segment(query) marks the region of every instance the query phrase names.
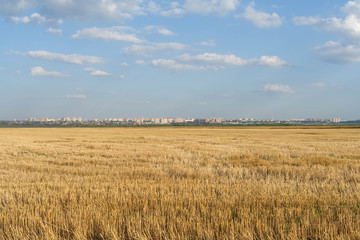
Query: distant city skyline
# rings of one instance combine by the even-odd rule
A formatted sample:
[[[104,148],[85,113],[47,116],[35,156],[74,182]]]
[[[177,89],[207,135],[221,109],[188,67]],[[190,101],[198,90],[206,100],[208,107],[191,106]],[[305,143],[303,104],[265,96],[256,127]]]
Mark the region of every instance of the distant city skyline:
[[[45,117],[41,118],[35,118],[31,117],[24,120],[0,121],[0,127],[12,126],[25,127],[41,127],[80,126],[86,127],[87,126],[122,126],[155,125],[168,125],[172,126],[187,125],[191,126],[204,125],[270,125],[317,125],[356,124],[355,121],[343,121],[339,118],[323,119],[315,119],[311,118],[303,119],[265,119],[243,118],[232,119],[218,118],[171,118],[173,117],[165,118],[116,118],[94,119],[84,119],[80,117],[66,117],[57,119],[53,119]]]
[[[181,117],[124,117],[102,118],[87,119],[80,117],[64,117],[60,118],[38,117],[31,117],[24,119],[13,119],[13,121],[17,121],[42,122],[64,121],[67,122],[98,121],[121,122],[141,122],[146,121],[171,123],[172,122],[193,122],[197,120],[205,120],[208,122],[220,122],[233,120],[244,121],[294,121],[298,122],[309,121],[322,121],[337,122],[341,122],[341,119],[336,117],[323,119],[324,118],[302,118],[280,119],[273,119],[275,118],[267,119],[259,119],[247,117],[236,118],[234,119],[229,119],[220,117],[214,118],[203,118]]]
[[[168,117],[215,118],[235,119],[245,117],[260,119],[291,119],[308,118],[354,120],[360,119],[360,30],[360,0],[341,1],[329,0],[325,1],[247,0],[181,0],[177,1],[125,0],[62,1],[56,0],[0,0],[0,85],[0,120],[26,119],[32,116],[47,116],[55,119],[67,116],[77,116],[86,119],[122,117]]]

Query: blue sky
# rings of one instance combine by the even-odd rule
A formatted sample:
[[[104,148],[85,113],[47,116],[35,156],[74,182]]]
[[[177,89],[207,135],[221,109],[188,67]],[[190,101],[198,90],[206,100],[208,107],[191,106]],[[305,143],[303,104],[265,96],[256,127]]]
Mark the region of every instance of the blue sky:
[[[30,117],[82,117],[86,119],[116,117],[189,117],[201,118],[210,117],[239,118],[243,117],[284,119],[297,118],[326,118],[339,117],[347,120],[360,119],[360,0],[346,1],[325,0],[321,1],[302,1],[188,0],[179,1],[115,0],[0,0],[0,119],[24,119]]]

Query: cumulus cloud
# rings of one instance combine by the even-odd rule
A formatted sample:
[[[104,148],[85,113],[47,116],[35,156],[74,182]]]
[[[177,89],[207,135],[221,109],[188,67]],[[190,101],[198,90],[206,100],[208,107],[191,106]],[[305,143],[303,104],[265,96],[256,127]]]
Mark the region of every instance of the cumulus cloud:
[[[178,2],[171,2],[168,8],[160,10],[156,8],[160,14],[160,15],[168,17],[180,17],[187,13],[201,14],[204,15],[208,14],[225,15],[232,11],[235,11],[239,2],[238,0],[185,0],[185,1],[182,7]]]
[[[237,0],[186,0],[184,4],[184,7],[185,11],[193,13],[206,14],[210,14],[214,13],[218,15],[225,15],[232,11],[236,10],[239,1]]]
[[[86,95],[66,95],[65,98],[80,99],[86,99]]]
[[[172,36],[176,35],[175,33],[170,30],[163,27],[153,26],[149,26],[145,27],[145,29],[147,32],[157,32],[159,34],[166,36]]]
[[[42,24],[47,25],[53,27],[55,27],[63,22],[61,19],[49,19],[37,13],[33,13],[32,15],[23,17],[22,18],[13,16],[8,18],[8,20],[15,23],[32,24]]]
[[[60,19],[50,19],[40,15],[41,14],[35,13],[31,14],[33,15],[22,17],[16,17],[14,16],[7,18],[7,22],[8,21],[18,24],[18,23],[29,24],[41,24],[45,25],[49,27],[47,31],[53,34],[61,34],[62,32],[62,30],[58,29],[58,25],[62,23],[63,21]]]
[[[42,11],[47,13],[53,16],[61,16],[65,18],[75,19],[90,20],[108,20],[112,21],[121,22],[127,19],[130,19],[137,15],[145,15],[145,5],[143,0],[124,0],[120,1],[112,0],[103,0],[99,1],[93,0],[68,0],[64,1],[54,0],[49,0],[45,1],[39,0],[34,0],[37,4],[41,4],[40,7]]]
[[[61,29],[57,29],[53,28],[49,27],[51,28],[48,28],[47,32],[57,35],[61,35],[62,34],[62,30]]]
[[[156,14],[161,11],[161,6],[160,6],[154,2],[152,1],[150,1],[147,5],[146,9],[149,13]]]
[[[274,67],[278,67],[287,66],[288,64],[287,62],[281,59],[277,56],[262,56],[258,59],[254,59],[248,60],[249,64],[264,66]]]
[[[187,48],[187,45],[180,43],[173,42],[170,42],[166,43],[154,43],[147,45],[133,45],[129,47],[123,49],[124,54],[135,55],[141,55],[148,56],[152,53],[162,51],[179,51],[183,50]]]
[[[302,16],[298,16],[293,18],[293,23],[296,25],[314,25],[318,24],[323,21],[324,21],[321,17],[317,16],[312,16],[308,17]]]
[[[256,3],[252,2],[246,8],[244,13],[239,15],[237,15],[234,17],[243,18],[249,21],[259,28],[273,28],[278,27],[282,25],[283,19],[276,13],[269,14],[264,12],[258,11],[255,8],[255,4]]]
[[[2,14],[10,15],[13,14],[18,14],[28,9],[34,4],[33,1],[25,0],[0,0],[0,7],[1,5],[0,12]]]
[[[353,1],[348,1],[345,5],[345,6],[341,8],[342,11],[348,14],[351,14],[360,15],[360,2],[359,0],[355,0]]]
[[[250,60],[243,59],[234,55],[224,55],[213,53],[206,53],[202,54],[193,56],[188,54],[184,54],[174,59],[156,59],[152,60],[151,64],[155,67],[163,68],[168,69],[174,71],[216,71],[222,69],[224,69],[229,66],[244,66],[248,65],[253,66],[259,66],[280,67],[288,65],[284,60],[282,60],[276,56],[263,56],[259,58],[249,59]]]
[[[188,62],[206,64],[222,66],[237,66],[254,65],[263,66],[276,67],[280,67],[288,65],[286,61],[283,60],[276,56],[263,56],[259,58],[247,59],[243,59],[232,54],[230,55],[225,55],[213,53],[206,53],[198,55],[192,56],[188,54],[181,55],[176,59],[182,62]]]
[[[38,8],[43,13],[50,16],[72,19],[91,20],[89,21],[98,20],[102,21],[107,20],[121,22],[127,19],[131,19],[135,16],[141,15],[145,15],[147,10],[150,11],[151,3],[149,7],[148,1],[140,0],[63,0],[0,0],[0,14],[10,15],[23,13],[33,8]]]
[[[177,8],[175,8],[170,10],[164,11],[162,11],[161,14],[162,16],[171,17],[178,17],[182,16],[185,12],[183,9]]]
[[[314,26],[316,29],[340,34],[350,39],[360,40],[360,18],[354,14],[350,14],[343,19],[334,17],[330,18],[310,17],[306,17],[302,16],[293,18],[294,24],[299,25],[303,25]]]
[[[184,9],[180,8],[178,2],[171,2],[170,4],[170,8],[166,10],[162,10],[160,13],[160,15],[168,17],[180,17],[184,15],[185,13]]]
[[[275,84],[267,84],[263,86],[263,91],[266,92],[285,93],[291,93],[295,92],[287,85]]]
[[[68,55],[56,53],[54,53],[46,51],[30,51],[25,54],[25,55],[33,58],[38,59],[49,61],[57,61],[66,63],[77,64],[82,65],[80,64],[89,63],[97,63],[102,62],[102,59],[98,57],[92,56],[88,56],[77,54],[72,54]]]
[[[111,76],[113,75],[104,71],[95,69],[91,67],[88,68],[84,68],[84,71],[89,72],[90,72],[90,75],[95,76]]]
[[[176,35],[176,34],[169,30],[165,28],[161,28],[157,29],[157,32],[162,35],[167,36],[172,36]]]
[[[151,62],[154,67],[157,67],[166,69],[174,71],[197,71],[214,70],[218,70],[218,68],[213,66],[199,66],[187,64],[180,63],[174,60],[166,59],[156,59]]]
[[[238,57],[234,55],[224,55],[213,53],[206,53],[198,55],[192,56],[188,54],[180,55],[182,56],[177,57],[177,60],[184,62],[203,63],[215,65],[233,65],[242,66],[247,64],[247,61]]]
[[[325,61],[326,61],[334,63],[339,63],[341,64],[355,62],[360,62],[360,43],[345,43],[340,41],[336,42],[334,41],[330,41],[324,44],[325,45],[315,47],[315,50],[318,56]]]
[[[122,41],[134,43],[139,43],[144,41],[140,39],[134,34],[125,33],[125,31],[131,30],[131,28],[126,26],[113,26],[115,27],[105,28],[99,28],[95,27],[91,28],[86,28],[77,32],[76,34],[72,35],[72,38],[77,39],[89,39],[94,38],[92,39],[111,40]]]
[[[41,67],[37,66],[39,67],[35,67],[31,68],[30,72],[31,76],[42,77],[51,77],[60,78],[67,77],[67,75],[58,72],[52,71],[47,71]]]
[[[232,11],[236,10],[239,0],[188,0],[176,2],[171,2],[165,7],[166,1],[132,0],[57,0],[0,0],[0,14],[11,16],[23,13],[33,9],[37,9],[45,15],[59,18],[75,20],[124,22],[122,21],[150,13],[170,17],[180,17],[187,13],[225,15]]]
[[[308,16],[310,17],[300,16],[293,18],[294,24],[299,25],[312,26],[317,30],[330,32],[342,35],[345,39],[338,41],[329,41],[322,45],[314,48],[318,56],[325,61],[344,64],[342,63],[360,62],[360,0],[356,0],[354,1],[349,1],[340,9],[346,16],[342,18],[335,17],[327,18],[322,18],[318,16]]]

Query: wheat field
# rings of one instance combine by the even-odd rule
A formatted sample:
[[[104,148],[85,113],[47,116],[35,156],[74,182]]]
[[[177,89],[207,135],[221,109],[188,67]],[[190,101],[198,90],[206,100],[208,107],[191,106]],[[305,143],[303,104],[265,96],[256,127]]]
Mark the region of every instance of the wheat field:
[[[360,129],[340,128],[226,128],[76,128],[54,129],[0,129],[0,239],[202,239],[360,239]]]

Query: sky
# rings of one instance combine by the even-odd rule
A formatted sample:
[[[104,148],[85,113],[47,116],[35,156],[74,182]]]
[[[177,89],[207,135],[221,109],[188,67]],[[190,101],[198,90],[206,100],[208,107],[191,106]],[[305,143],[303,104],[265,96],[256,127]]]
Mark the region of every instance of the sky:
[[[142,117],[244,118],[271,119],[324,118],[340,118],[344,120],[360,120],[360,0],[344,1],[335,0],[301,1],[275,0],[183,0],[179,1],[119,0],[0,0],[0,119],[7,120],[40,117],[58,118],[65,117],[80,117],[87,119]]]

